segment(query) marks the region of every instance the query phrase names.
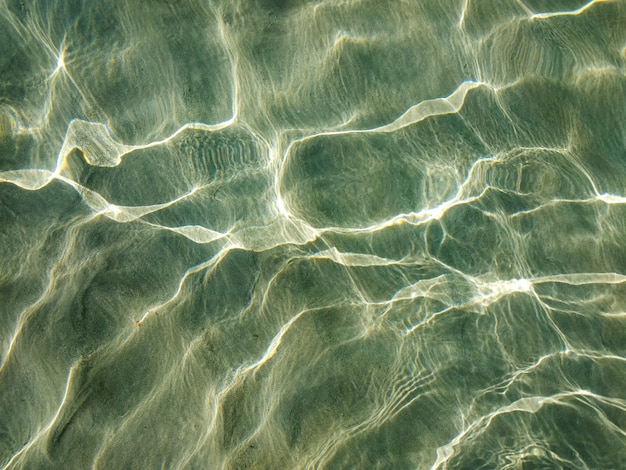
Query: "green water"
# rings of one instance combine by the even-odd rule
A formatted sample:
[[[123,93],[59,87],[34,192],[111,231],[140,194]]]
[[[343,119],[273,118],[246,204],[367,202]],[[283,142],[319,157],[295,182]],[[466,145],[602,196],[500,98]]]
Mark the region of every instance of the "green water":
[[[92,0],[1,0],[0,5],[0,469],[626,469],[626,6],[623,1],[461,0],[272,0]]]

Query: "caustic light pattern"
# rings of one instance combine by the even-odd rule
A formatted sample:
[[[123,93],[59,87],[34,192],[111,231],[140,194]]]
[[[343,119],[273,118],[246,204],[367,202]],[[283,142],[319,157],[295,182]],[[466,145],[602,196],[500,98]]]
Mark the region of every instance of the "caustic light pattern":
[[[621,0],[410,0],[387,2],[375,0],[96,1],[0,0],[0,468],[337,469],[441,469],[620,468],[626,461],[626,5]]]

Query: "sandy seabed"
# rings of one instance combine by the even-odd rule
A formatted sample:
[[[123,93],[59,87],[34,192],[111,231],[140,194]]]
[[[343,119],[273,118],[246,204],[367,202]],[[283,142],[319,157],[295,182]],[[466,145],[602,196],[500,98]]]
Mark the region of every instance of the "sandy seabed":
[[[1,0],[0,5],[0,469],[617,469],[626,461],[626,5],[620,1],[532,0],[114,1]]]

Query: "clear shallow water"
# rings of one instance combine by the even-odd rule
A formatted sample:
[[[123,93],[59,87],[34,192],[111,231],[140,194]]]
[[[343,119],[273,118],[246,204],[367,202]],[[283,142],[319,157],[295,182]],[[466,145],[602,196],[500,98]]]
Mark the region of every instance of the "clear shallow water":
[[[626,456],[626,8],[621,1],[418,1],[64,2],[3,0],[0,4],[0,460],[1,468],[307,468],[454,469],[623,468]]]

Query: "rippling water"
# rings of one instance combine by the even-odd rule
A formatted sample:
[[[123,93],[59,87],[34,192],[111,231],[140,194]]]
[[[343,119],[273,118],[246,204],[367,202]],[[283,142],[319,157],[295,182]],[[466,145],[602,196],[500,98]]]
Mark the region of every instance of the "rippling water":
[[[622,1],[530,0],[377,0],[101,1],[1,0],[0,11],[0,467],[10,469],[189,469],[454,469],[625,469],[626,455],[626,6]]]

